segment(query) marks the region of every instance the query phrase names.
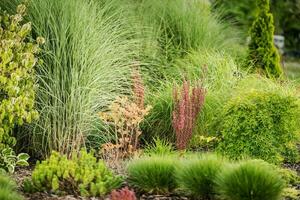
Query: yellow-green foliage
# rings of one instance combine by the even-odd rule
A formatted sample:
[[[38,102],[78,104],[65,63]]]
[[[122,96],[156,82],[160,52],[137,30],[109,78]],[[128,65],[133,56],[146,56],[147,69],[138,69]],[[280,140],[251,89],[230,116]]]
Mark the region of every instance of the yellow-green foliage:
[[[296,185],[300,183],[300,178],[296,171],[290,170],[292,169],[284,168],[279,168],[278,171],[279,175],[280,174],[287,184],[291,186]]]
[[[221,133],[222,139],[217,148],[218,151],[233,159],[240,159],[244,157],[249,157],[263,159],[270,162],[278,164],[284,160],[291,162],[296,162],[299,158],[299,154],[296,147],[299,137],[298,133],[299,129],[298,115],[299,109],[298,101],[295,97],[271,92],[264,92],[252,91],[250,92],[245,92],[232,99],[225,105],[222,116]]]
[[[299,200],[300,196],[300,194],[299,190],[298,190],[295,188],[285,188],[283,191],[283,192],[282,196],[286,199],[293,200]]]
[[[94,157],[93,153],[87,153],[86,150],[81,150],[79,155],[73,154],[71,159],[68,159],[66,155],[61,155],[56,152],[52,152],[50,158],[37,164],[32,174],[32,180],[31,185],[28,180],[25,186],[26,190],[49,191],[53,191],[57,193],[64,192],[68,193],[79,194],[82,196],[102,196],[119,187],[123,180],[121,176],[115,176],[105,165],[103,161],[99,161]]]
[[[37,112],[33,109],[35,96],[35,90],[36,86],[35,84],[34,67],[38,61],[36,57],[39,51],[39,44],[43,42],[43,38],[37,38],[37,41],[29,41],[28,37],[31,32],[31,24],[29,23],[23,24],[22,22],[26,7],[25,5],[19,5],[17,8],[17,14],[13,15],[10,15],[5,12],[1,12],[0,19],[0,89],[0,149],[13,146],[15,145],[15,138],[12,137],[10,133],[15,124],[21,125],[25,122],[30,122],[37,117]]]
[[[274,27],[274,23],[273,16],[270,12],[269,0],[257,0],[259,9],[259,13],[251,28],[250,33],[251,41],[249,45],[249,63],[255,65],[253,66],[259,70],[257,71],[262,71],[270,77],[280,77],[283,73],[282,69],[280,65],[280,58],[277,50],[273,42]]]

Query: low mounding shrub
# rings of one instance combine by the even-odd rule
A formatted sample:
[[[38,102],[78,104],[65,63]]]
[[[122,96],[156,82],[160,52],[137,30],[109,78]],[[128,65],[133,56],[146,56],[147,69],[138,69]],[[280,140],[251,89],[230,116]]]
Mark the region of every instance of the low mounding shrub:
[[[210,156],[205,156],[201,158],[193,159],[182,164],[176,171],[176,177],[178,184],[179,188],[188,193],[195,198],[212,199],[215,195],[215,185],[214,181],[219,172],[222,171],[223,161],[215,156],[209,155]]]
[[[132,161],[129,165],[127,170],[128,172],[128,180],[130,185],[134,187],[139,191],[144,192],[158,194],[165,194],[173,191],[176,187],[176,183],[174,174],[175,172],[175,161],[170,158],[163,156],[159,157],[147,157]]]
[[[11,180],[4,174],[0,174],[0,199],[3,200],[22,200],[21,196],[19,195],[15,192],[16,188],[16,187],[15,183]]]
[[[250,157],[262,159],[276,164],[282,162],[284,159],[288,161],[293,162],[298,159],[298,152],[296,146],[296,144],[299,138],[297,133],[298,127],[298,116],[299,108],[297,99],[291,96],[272,92],[253,91],[245,93],[242,93],[230,100],[224,108],[222,118],[221,131],[222,139],[217,148],[219,152],[224,154],[233,159],[239,159],[245,157]]]
[[[221,197],[226,200],[266,200],[264,199],[273,200],[279,200],[285,185],[283,180],[280,175],[267,164],[262,161],[256,160],[252,160],[250,161],[246,161],[240,164],[226,168],[222,173],[220,173],[216,179],[217,190]]]
[[[97,160],[92,153],[88,153],[84,150],[81,150],[79,155],[73,154],[71,159],[68,159],[67,156],[54,152],[51,154],[50,158],[37,164],[32,174],[32,180],[26,181],[24,187],[28,192],[37,191],[52,191],[57,193],[62,192],[71,192],[74,194],[79,194],[82,196],[102,196],[111,192],[112,190],[120,187],[123,179],[119,176],[115,176],[105,165],[104,162]]]

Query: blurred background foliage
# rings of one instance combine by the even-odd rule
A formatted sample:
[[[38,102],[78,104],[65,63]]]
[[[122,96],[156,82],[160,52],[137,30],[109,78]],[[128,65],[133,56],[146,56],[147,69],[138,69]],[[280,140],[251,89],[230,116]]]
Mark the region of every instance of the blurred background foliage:
[[[283,35],[285,38],[285,46],[287,50],[300,50],[300,24],[299,20],[300,16],[300,0],[270,0],[271,6],[271,10],[274,16],[275,26],[275,34],[279,35]],[[247,31],[250,27],[256,15],[257,11],[257,6],[255,0],[212,0],[215,9],[221,9],[223,13],[224,18],[232,21],[245,32],[245,36],[247,36]]]

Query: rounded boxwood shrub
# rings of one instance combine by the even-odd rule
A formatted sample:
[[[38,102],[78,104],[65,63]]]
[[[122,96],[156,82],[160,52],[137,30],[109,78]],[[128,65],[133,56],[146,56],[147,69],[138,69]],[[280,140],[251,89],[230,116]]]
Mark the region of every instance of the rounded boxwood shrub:
[[[299,138],[297,132],[299,130],[298,119],[299,106],[296,98],[282,94],[270,92],[265,92],[251,91],[246,93],[242,93],[230,100],[224,108],[222,116],[221,133],[222,139],[217,148],[219,152],[233,159],[239,159],[247,157],[259,158],[277,164],[285,160],[292,162],[295,162],[298,158],[298,152],[296,146],[296,144]]]
[[[270,165],[260,160],[250,160],[237,165],[230,168],[226,168],[222,173],[220,173],[216,179],[217,190],[222,199],[229,200],[266,200],[264,199],[273,200],[280,200],[282,192],[285,186],[284,180],[281,177]]]
[[[135,187],[138,191],[143,192],[158,194],[166,194],[172,192],[176,188],[175,171],[175,163],[173,159],[168,157],[162,156],[158,156],[156,157],[145,157],[140,159],[134,160],[129,164],[127,169],[128,175],[128,181],[131,186]]]
[[[176,171],[176,177],[178,184],[179,188],[181,188],[184,192],[188,193],[195,198],[213,199],[215,195],[214,187],[215,189],[215,179],[219,172],[222,171],[223,164],[222,160],[215,156],[207,155],[200,158],[193,159],[182,164],[182,166],[178,167]]]

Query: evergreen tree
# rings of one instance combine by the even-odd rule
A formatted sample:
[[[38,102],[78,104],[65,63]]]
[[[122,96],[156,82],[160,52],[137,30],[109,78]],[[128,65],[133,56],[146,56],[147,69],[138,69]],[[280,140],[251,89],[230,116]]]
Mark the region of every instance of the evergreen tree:
[[[280,65],[280,58],[277,50],[273,42],[274,26],[273,16],[270,12],[269,0],[258,0],[257,3],[258,3],[259,13],[250,30],[250,34],[251,40],[249,46],[249,53],[248,58],[249,64],[251,64],[255,67],[257,71],[265,73],[268,77],[280,77],[283,73],[282,69]]]

